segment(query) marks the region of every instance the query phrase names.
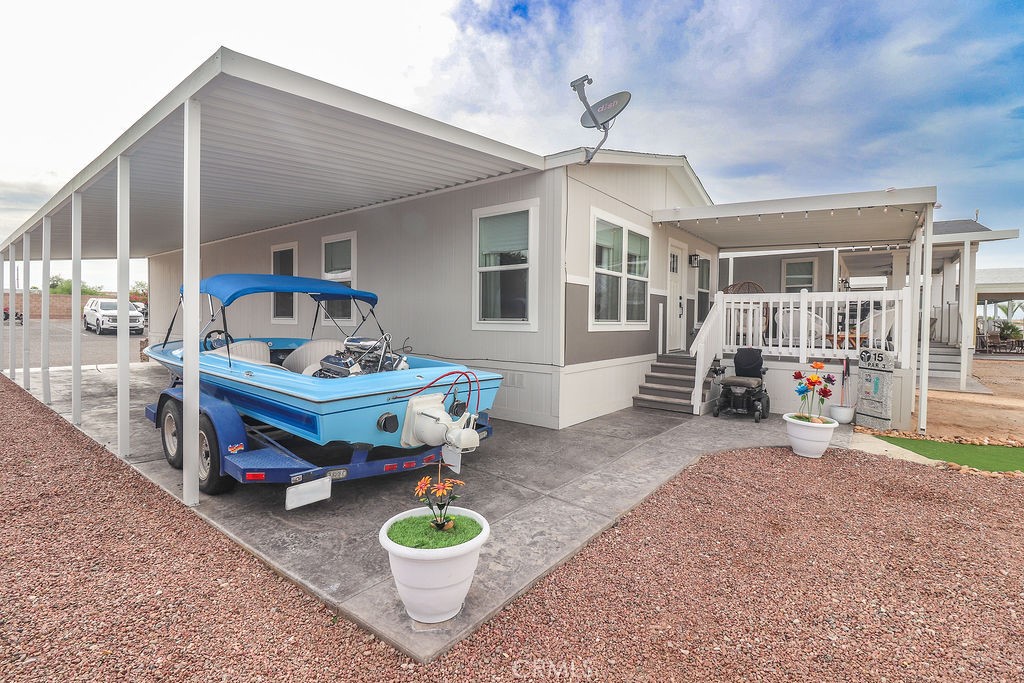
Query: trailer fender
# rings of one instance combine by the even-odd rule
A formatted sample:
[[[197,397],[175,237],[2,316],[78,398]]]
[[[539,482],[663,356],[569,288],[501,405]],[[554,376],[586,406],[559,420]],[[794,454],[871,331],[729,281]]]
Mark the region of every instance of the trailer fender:
[[[217,439],[221,454],[226,455],[248,450],[248,443],[245,426],[237,410],[228,402],[200,393],[200,413],[206,415],[211,421],[217,433]],[[165,402],[170,399],[183,403],[183,388],[179,386],[166,389],[161,393],[157,406],[157,416]]]

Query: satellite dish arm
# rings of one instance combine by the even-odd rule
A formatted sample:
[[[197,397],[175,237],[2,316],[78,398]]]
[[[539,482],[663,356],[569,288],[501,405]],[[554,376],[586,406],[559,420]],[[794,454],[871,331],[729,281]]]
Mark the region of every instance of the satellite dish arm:
[[[593,80],[587,75],[585,75],[571,82],[571,87],[577,94],[580,100],[583,104],[595,127],[607,132],[598,122],[597,116],[593,111],[585,93],[585,86],[593,84]]]

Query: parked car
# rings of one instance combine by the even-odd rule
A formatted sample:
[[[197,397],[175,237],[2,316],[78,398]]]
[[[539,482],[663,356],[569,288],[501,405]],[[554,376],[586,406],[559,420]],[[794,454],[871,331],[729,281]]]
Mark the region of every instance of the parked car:
[[[148,320],[148,307],[146,303],[138,301],[130,303],[142,314],[144,318]]]
[[[118,327],[117,310],[117,303],[116,299],[92,298],[87,301],[82,317],[83,325],[86,330],[92,329],[99,335],[109,330],[116,331]],[[130,332],[134,334],[142,334],[144,330],[144,316],[136,310],[130,313],[129,320]]]

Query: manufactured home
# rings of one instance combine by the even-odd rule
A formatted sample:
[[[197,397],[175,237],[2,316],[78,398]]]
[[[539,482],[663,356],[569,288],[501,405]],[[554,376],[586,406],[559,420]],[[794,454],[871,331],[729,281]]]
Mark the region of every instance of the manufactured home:
[[[128,258],[149,259],[151,334],[163,336],[182,291],[185,315],[174,320],[171,336],[197,337],[205,306],[198,294],[199,279],[218,273],[243,272],[289,274],[330,279],[379,294],[378,311],[398,342],[417,353],[502,373],[504,377],[494,416],[559,429],[634,404],[700,414],[713,396],[704,376],[741,346],[760,346],[768,358],[774,412],[792,408],[787,377],[810,357],[837,364],[865,347],[884,349],[895,356],[894,421],[908,426],[917,382],[926,389],[931,330],[959,339],[969,323],[947,306],[970,295],[978,231],[934,229],[935,187],[913,188],[715,205],[684,156],[601,150],[589,164],[585,148],[541,156],[221,48],[0,243],[1,258],[23,263],[25,283],[34,261],[47,279],[50,259],[72,259],[74,288],[80,288],[80,259],[117,258],[121,307],[127,312]],[[239,303],[232,324],[244,336],[301,336],[325,325],[287,295],[266,293]],[[119,340],[119,444],[126,449],[131,351]],[[848,292],[838,284],[878,263],[891,267],[889,287],[871,292]],[[13,379],[19,366],[26,384],[27,349],[16,349],[0,334],[0,357]],[[955,273],[956,286],[941,284],[938,323],[931,323],[932,300],[921,296],[933,274]],[[72,421],[81,414],[80,341],[73,337]],[[344,326],[355,326],[355,314],[340,301],[330,312]],[[761,292],[720,290],[740,280],[759,281]],[[197,371],[185,363],[185,394],[198,390]],[[45,292],[41,333],[46,345],[48,320]],[[860,311],[880,312],[864,326]],[[661,366],[685,358],[683,368]]]

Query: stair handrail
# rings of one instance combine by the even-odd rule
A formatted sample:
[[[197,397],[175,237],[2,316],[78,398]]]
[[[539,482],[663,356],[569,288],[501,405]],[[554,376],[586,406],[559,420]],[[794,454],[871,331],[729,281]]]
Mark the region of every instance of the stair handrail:
[[[724,293],[720,291],[715,294],[715,299],[689,349],[690,356],[696,359],[695,366],[694,386],[691,396],[691,404],[694,415],[700,415],[703,399],[704,381],[710,370],[714,359],[721,356],[724,342],[724,326],[725,320],[722,314],[724,307]]]

